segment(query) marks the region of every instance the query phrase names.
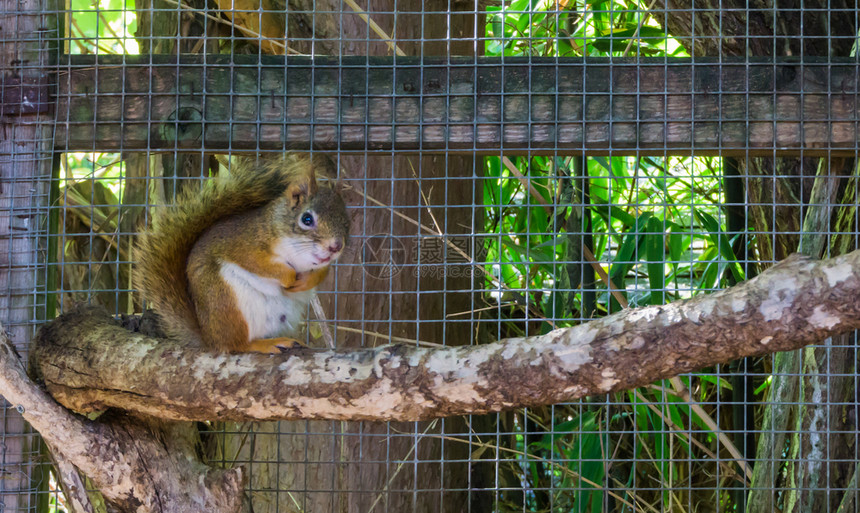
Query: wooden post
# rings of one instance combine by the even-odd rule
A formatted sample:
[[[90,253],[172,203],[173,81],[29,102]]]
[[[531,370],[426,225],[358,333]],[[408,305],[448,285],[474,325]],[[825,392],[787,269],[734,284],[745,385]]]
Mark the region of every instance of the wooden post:
[[[7,328],[9,337],[24,357],[33,332],[36,308],[45,303],[45,295],[40,293],[44,286],[46,274],[44,249],[49,186],[51,177],[53,142],[52,138],[53,116],[49,111],[48,94],[49,66],[56,63],[54,56],[57,40],[56,8],[45,4],[54,0],[0,0],[0,129],[0,322]],[[15,408],[1,408],[0,413],[0,511],[23,511],[35,507],[31,493],[35,486],[32,476],[40,444],[39,439]]]

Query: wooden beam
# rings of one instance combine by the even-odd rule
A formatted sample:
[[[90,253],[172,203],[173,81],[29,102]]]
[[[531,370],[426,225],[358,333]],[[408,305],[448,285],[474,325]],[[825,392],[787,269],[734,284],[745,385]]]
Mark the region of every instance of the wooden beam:
[[[852,59],[783,58],[779,60],[647,59],[456,58],[247,56],[243,55],[143,55],[139,56],[73,56],[60,68],[56,147],[62,150],[170,150],[245,151],[293,149],[339,151],[392,150],[489,154],[534,152],[539,153],[618,154],[739,155],[854,155],[858,150],[858,64]]]

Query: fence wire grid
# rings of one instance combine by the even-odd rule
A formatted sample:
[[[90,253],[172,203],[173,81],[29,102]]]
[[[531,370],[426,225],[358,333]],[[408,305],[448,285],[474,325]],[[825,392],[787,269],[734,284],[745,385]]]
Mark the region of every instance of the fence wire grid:
[[[665,304],[733,286],[797,252],[829,258],[858,248],[858,7],[855,2],[667,2],[552,0],[443,1],[365,0],[211,0],[1,0],[0,49],[3,59],[0,154],[0,321],[23,357],[38,326],[81,302],[99,303],[116,315],[140,313],[146,307],[135,287],[135,240],[150,211],[245,158],[274,157],[288,150],[330,157],[353,223],[349,246],[319,290],[321,311],[308,311],[307,344],[324,348],[326,331],[340,348],[375,347],[392,341],[412,345],[478,345],[505,338],[538,335],[636,307]],[[633,390],[543,407],[421,422],[299,421],[201,426],[202,450],[209,463],[248,468],[247,503],[253,512],[858,512],[857,341],[854,334],[825,340],[799,352],[734,361]],[[0,408],[0,512],[70,511],[47,450],[11,403]]]

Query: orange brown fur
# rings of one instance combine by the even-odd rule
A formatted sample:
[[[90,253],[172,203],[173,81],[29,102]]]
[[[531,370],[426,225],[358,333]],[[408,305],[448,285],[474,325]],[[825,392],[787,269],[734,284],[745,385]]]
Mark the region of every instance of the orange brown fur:
[[[175,206],[154,211],[151,229],[140,236],[137,249],[138,267],[135,276],[145,297],[158,313],[168,336],[215,349],[231,351],[272,350],[295,341],[287,336],[250,341],[248,324],[233,288],[221,277],[222,265],[232,263],[261,280],[276,280],[285,295],[312,289],[326,276],[330,262],[323,267],[299,273],[286,262],[276,259],[275,247],[279,240],[311,240],[302,244],[320,243],[331,240],[346,244],[349,223],[342,200],[329,188],[319,192],[310,160],[288,156],[261,166],[241,166],[231,177],[214,179],[197,191],[180,197]],[[296,215],[308,208],[320,213],[318,224],[313,230],[297,225]]]

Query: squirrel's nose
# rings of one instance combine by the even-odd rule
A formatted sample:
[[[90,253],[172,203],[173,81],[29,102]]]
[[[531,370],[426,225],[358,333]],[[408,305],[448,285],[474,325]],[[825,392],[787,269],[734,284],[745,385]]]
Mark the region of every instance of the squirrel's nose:
[[[342,250],[343,246],[343,241],[341,240],[336,240],[332,242],[331,242],[329,246],[328,247],[328,251],[331,253],[337,253]]]

